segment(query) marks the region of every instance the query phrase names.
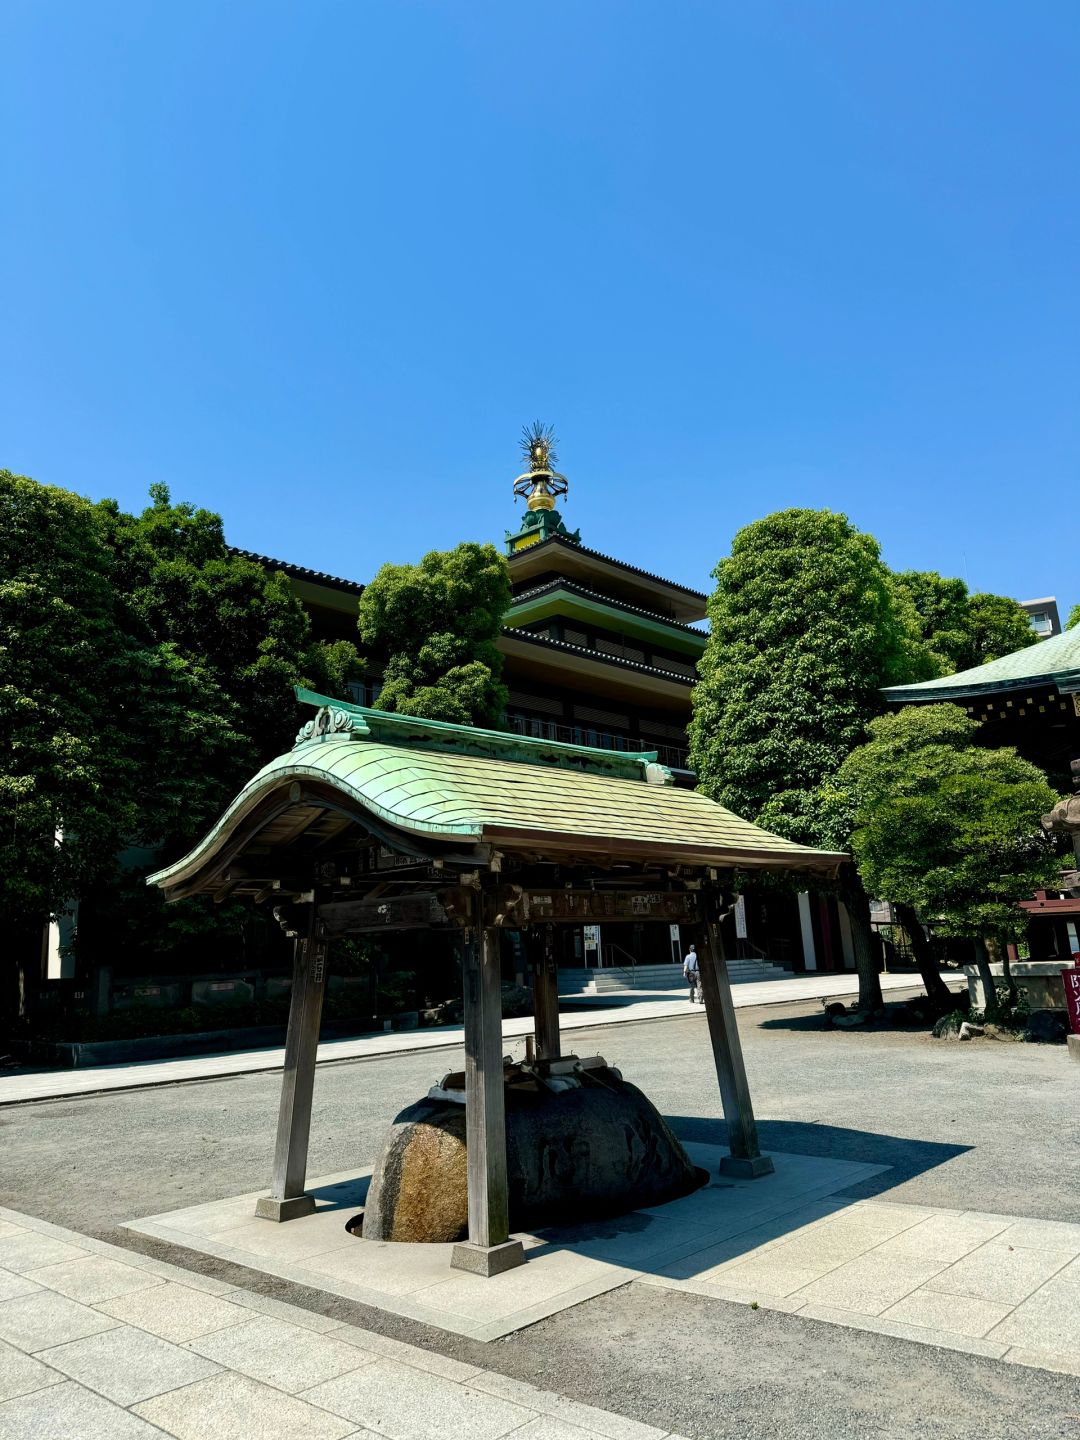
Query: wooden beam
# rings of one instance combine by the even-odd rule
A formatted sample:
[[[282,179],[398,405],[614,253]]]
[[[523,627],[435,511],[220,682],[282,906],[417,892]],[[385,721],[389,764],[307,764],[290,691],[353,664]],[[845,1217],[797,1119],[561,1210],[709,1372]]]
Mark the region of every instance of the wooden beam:
[[[282,1222],[314,1212],[315,1198],[305,1193],[306,1171],[318,1040],[326,983],[326,942],[317,906],[311,904],[307,934],[295,942],[293,977],[284,1066],[270,1195],[257,1200],[256,1216]]]
[[[533,991],[535,1026],[536,1054],[538,1059],[558,1059],[561,1049],[558,1001],[558,972],[554,925],[549,923],[529,932],[531,957],[533,966]]]
[[[464,991],[466,1134],[468,1173],[468,1242],[454,1246],[451,1266],[489,1277],[525,1262],[522,1242],[509,1239],[505,1106],[503,1063],[499,931],[491,925],[478,934],[475,928],[465,930],[463,971]]]
[[[761,1154],[737,1025],[720,926],[715,920],[698,928],[702,943],[699,959],[702,987],[715,1063],[729,1139],[730,1155],[720,1162],[720,1173],[742,1178],[756,1178],[774,1172],[772,1159]]]

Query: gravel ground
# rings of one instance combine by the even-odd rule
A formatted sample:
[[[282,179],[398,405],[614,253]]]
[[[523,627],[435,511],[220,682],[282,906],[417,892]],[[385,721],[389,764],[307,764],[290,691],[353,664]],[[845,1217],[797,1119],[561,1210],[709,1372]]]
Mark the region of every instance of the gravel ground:
[[[0,1203],[474,1362],[691,1437],[836,1437],[1075,1437],[1080,1440],[1080,1381],[696,1296],[631,1284],[501,1341],[481,1345],[118,1230],[124,1220],[262,1187],[268,1178],[279,1076],[257,1075],[0,1109]],[[961,1045],[906,1032],[824,1032],[814,1006],[739,1011],[739,1020],[764,1148],[887,1163],[893,1170],[848,1192],[900,1201],[1080,1221],[1080,1074],[1062,1048],[979,1041]],[[460,1062],[460,1051],[325,1066],[318,1071],[310,1174],[343,1171],[374,1156],[388,1118]],[[722,1124],[703,1016],[611,1027],[574,1035],[578,1053],[601,1052],[649,1094],[685,1139],[721,1140]]]

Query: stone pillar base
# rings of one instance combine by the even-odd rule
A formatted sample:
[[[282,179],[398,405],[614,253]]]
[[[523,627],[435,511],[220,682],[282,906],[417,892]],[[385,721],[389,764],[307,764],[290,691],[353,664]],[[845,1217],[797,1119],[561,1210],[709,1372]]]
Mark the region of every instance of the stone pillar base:
[[[755,1179],[773,1173],[775,1168],[771,1157],[760,1155],[752,1158],[742,1158],[731,1156],[724,1157],[719,1164],[719,1174],[733,1178],[746,1179]]]
[[[512,1239],[499,1245],[486,1247],[467,1242],[458,1243],[454,1247],[451,1259],[451,1267],[486,1277],[490,1277],[524,1264],[526,1260],[524,1249],[520,1240]]]
[[[282,1199],[266,1196],[260,1197],[257,1201],[255,1213],[257,1217],[264,1218],[277,1222],[282,1222],[306,1216],[316,1212],[316,1203],[314,1197],[308,1194]]]
[[[1068,1053],[1069,1059],[1080,1064],[1080,1035],[1076,1034],[1069,1034],[1067,1038]]]

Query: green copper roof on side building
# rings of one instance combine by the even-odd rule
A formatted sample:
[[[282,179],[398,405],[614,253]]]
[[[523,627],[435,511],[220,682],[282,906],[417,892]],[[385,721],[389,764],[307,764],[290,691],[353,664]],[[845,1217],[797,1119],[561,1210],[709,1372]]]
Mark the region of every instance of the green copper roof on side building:
[[[888,687],[881,692],[892,703],[914,703],[933,700],[946,701],[977,695],[1028,688],[1035,684],[1054,685],[1062,694],[1080,692],[1080,626],[1032,644],[993,661],[951,675],[909,686]]]

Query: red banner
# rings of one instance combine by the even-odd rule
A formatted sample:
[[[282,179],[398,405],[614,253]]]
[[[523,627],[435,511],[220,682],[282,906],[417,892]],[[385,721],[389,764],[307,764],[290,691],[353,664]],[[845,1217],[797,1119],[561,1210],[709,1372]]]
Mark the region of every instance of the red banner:
[[[1064,986],[1066,1005],[1068,1013],[1070,1026],[1073,1034],[1080,1035],[1080,955],[1074,958],[1074,967],[1061,972]]]

